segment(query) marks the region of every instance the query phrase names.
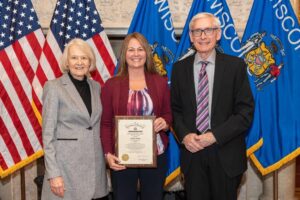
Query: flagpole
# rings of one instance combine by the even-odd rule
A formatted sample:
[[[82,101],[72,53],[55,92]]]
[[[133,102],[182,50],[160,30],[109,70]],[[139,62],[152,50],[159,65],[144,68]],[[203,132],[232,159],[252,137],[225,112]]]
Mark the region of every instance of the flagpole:
[[[273,196],[274,198],[272,199],[277,200],[278,200],[278,170],[275,170],[273,173]]]
[[[25,175],[24,168],[23,166],[20,170],[20,174],[21,188],[21,200],[26,200],[25,184]]]

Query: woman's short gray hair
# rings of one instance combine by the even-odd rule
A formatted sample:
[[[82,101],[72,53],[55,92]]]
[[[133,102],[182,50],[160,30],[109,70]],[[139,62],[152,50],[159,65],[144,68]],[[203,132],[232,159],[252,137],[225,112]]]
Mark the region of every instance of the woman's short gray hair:
[[[62,55],[61,62],[61,69],[64,73],[69,71],[68,64],[68,56],[69,50],[71,46],[76,46],[78,47],[86,54],[90,61],[90,65],[89,72],[90,72],[96,69],[96,60],[94,52],[90,45],[85,41],[79,38],[75,38],[71,40],[70,40],[68,44],[66,45]],[[88,76],[91,74],[87,74]]]

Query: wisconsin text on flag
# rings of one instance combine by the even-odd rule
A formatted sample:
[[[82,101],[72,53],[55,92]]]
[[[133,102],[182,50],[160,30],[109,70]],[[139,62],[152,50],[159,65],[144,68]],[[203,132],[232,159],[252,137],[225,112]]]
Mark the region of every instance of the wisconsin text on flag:
[[[0,108],[1,112],[0,125],[0,176],[3,177],[8,175],[18,169],[33,161],[43,155],[41,143],[41,127],[37,119],[31,106],[32,94],[31,86],[41,53],[44,40],[44,36],[42,32],[34,9],[30,0],[26,0],[20,1],[16,0],[0,1],[0,14],[1,18],[0,31],[0,72],[1,76],[0,85]]]
[[[33,87],[34,91],[33,96],[35,108],[35,112],[40,122],[41,122],[41,115],[40,115],[42,106],[41,102],[42,90],[44,83],[61,75],[61,71],[59,67],[60,60],[65,44],[75,37],[84,39],[90,44],[94,51],[96,56],[96,64],[97,70],[92,75],[93,79],[102,84],[109,78],[112,76],[116,63],[116,59],[112,50],[111,46],[102,26],[100,17],[97,11],[93,0],[58,0],[55,8],[50,27],[43,50],[38,68],[33,83]]]

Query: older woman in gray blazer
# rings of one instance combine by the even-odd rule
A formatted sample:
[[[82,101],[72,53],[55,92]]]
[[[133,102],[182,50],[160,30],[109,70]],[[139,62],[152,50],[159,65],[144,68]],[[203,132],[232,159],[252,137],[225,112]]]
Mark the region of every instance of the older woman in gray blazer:
[[[43,96],[43,139],[46,171],[43,185],[42,196],[43,200],[59,200],[63,199],[72,200],[89,200],[103,197],[108,194],[105,164],[102,148],[100,141],[100,129],[99,125],[102,108],[100,100],[100,88],[99,84],[89,78],[89,72],[95,68],[95,56],[91,48],[87,43],[80,39],[72,39],[65,48],[62,58],[62,69],[65,73],[60,78],[47,82],[44,87]]]

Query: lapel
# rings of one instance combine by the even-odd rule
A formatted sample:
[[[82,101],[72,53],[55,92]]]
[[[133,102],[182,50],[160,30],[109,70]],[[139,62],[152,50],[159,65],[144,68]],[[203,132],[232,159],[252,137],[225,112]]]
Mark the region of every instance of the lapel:
[[[196,111],[197,107],[196,96],[195,91],[194,74],[194,64],[195,54],[188,59],[185,67],[187,76],[187,80],[186,88],[188,91],[191,102],[192,107],[193,105],[193,110]]]
[[[61,77],[61,81],[66,91],[69,95],[69,96],[73,101],[76,106],[81,112],[81,113],[85,115],[85,117],[89,119],[90,117],[87,109],[81,97],[76,88],[72,82],[68,74],[66,73]]]
[[[215,68],[214,81],[213,90],[212,107],[211,115],[212,117],[215,111],[215,106],[217,102],[218,96],[220,94],[220,90],[222,87],[223,74],[225,69],[226,63],[223,58],[222,54],[217,51],[216,52],[216,57]]]
[[[91,98],[91,103],[92,109],[91,118],[90,116],[92,123],[93,124],[94,124],[94,120],[97,119],[98,119],[97,116],[100,112],[99,107],[100,109],[99,105],[101,105],[99,100],[100,96],[101,95],[97,96],[99,93],[98,91],[94,92],[96,89],[95,87],[94,89],[94,84],[92,84],[92,81],[88,78],[87,77],[87,81],[88,83],[90,88]]]
[[[115,96],[116,101],[117,99],[116,106],[116,113],[119,115],[126,115],[127,113],[127,105],[129,93],[129,77],[127,76],[123,77],[120,77],[120,82],[119,80],[117,87],[118,85],[118,90],[115,91],[118,91],[114,94]]]

